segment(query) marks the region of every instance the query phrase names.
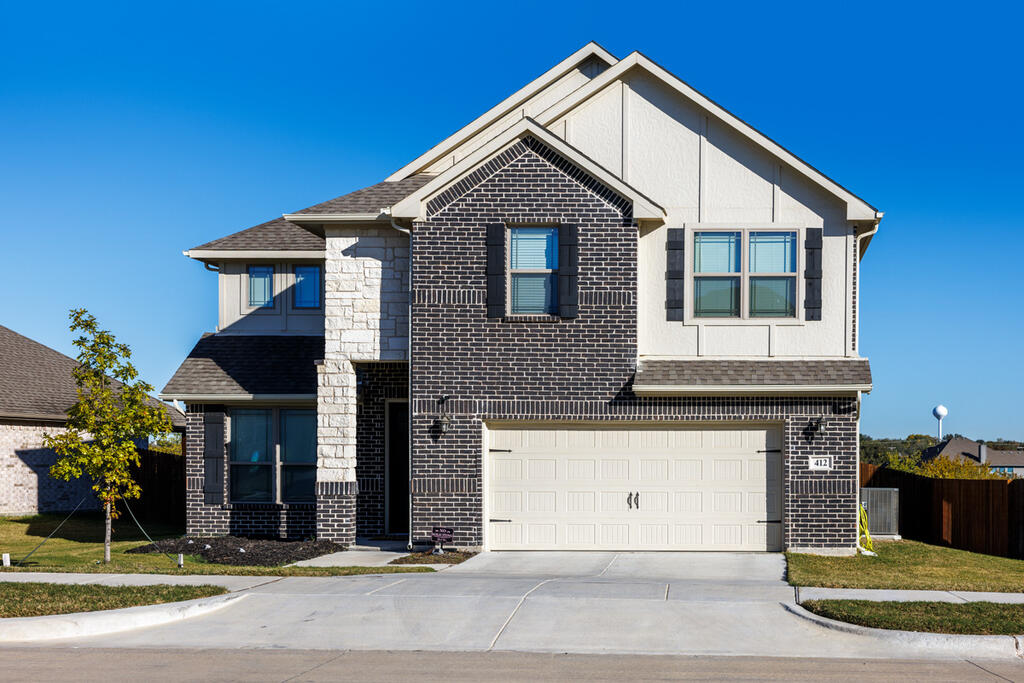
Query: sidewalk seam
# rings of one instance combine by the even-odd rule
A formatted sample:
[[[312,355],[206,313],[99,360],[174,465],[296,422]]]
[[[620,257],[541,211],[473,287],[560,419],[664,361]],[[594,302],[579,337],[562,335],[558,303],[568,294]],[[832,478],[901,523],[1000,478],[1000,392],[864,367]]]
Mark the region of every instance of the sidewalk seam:
[[[529,595],[542,586],[550,582],[559,580],[555,578],[543,580],[524,594],[521,598],[490,643],[487,651],[492,651],[496,643]]]

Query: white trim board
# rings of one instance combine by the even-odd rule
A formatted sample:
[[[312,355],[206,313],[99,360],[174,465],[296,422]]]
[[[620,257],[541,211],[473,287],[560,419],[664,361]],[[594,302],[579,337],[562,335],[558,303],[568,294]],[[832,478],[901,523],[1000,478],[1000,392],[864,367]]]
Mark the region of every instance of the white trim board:
[[[664,220],[665,212],[663,208],[610,172],[529,117],[519,121],[480,148],[437,176],[421,188],[392,207],[392,217],[399,218],[424,220],[427,202],[448,187],[473,171],[483,163],[523,137],[532,136],[551,148],[613,190],[633,202],[633,217],[642,220]]]
[[[385,179],[389,181],[401,180],[434,163],[477,133],[501,118],[556,81],[592,57],[598,58],[611,66],[617,63],[618,59],[595,42],[591,41],[547,71],[467,125],[463,127]]]

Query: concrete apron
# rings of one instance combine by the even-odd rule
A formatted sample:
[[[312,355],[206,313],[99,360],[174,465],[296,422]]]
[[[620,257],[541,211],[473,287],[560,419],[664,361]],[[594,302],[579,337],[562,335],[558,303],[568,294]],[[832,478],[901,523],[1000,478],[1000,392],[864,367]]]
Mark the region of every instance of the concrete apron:
[[[795,606],[793,589],[784,582],[784,558],[778,554],[698,553],[487,553],[439,574],[380,575],[324,578],[287,577],[248,589],[245,602],[181,624],[143,628],[117,634],[59,641],[83,647],[269,648],[309,649],[495,651],[865,658],[962,657],[969,654],[947,640],[943,650],[922,643],[827,628],[786,608]]]

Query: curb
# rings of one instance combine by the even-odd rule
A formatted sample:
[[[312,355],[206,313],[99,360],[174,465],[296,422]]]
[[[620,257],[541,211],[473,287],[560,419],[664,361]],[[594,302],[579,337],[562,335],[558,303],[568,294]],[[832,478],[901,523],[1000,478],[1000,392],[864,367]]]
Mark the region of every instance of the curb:
[[[10,618],[0,619],[0,642],[36,641],[101,635],[171,623],[211,613],[245,598],[245,595],[229,594],[214,597],[164,604],[139,606],[112,610],[32,617]]]
[[[779,603],[783,608],[794,615],[828,629],[866,637],[890,643],[895,643],[940,652],[947,657],[952,655],[975,658],[1024,658],[1024,646],[1021,641],[1024,636],[996,635],[959,635],[883,629],[862,626],[835,620],[815,614],[797,604]]]

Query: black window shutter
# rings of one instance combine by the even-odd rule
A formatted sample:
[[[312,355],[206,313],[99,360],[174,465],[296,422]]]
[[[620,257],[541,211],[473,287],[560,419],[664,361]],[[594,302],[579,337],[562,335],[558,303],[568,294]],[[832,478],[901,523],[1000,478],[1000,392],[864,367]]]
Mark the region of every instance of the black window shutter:
[[[685,230],[680,228],[667,230],[666,253],[666,321],[682,321],[684,309],[685,241]]]
[[[558,310],[559,316],[563,318],[574,318],[578,316],[578,230],[575,224],[561,224],[558,230]]]
[[[822,310],[822,262],[823,228],[808,228],[806,232],[805,245],[805,270],[804,274],[805,282],[805,319],[809,321],[820,321]]]
[[[225,444],[224,433],[224,412],[205,412],[204,417],[204,497],[207,504],[223,504]]]
[[[487,318],[503,318],[506,313],[505,283],[506,273],[506,239],[504,223],[486,224],[487,272]]]

